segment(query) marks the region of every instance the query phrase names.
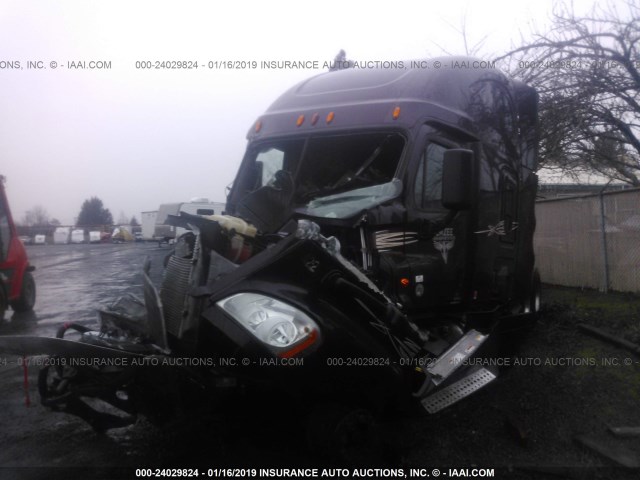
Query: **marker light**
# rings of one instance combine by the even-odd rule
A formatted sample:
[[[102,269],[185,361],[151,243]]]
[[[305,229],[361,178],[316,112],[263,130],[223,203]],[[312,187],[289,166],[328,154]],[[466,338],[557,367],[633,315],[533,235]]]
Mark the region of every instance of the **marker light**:
[[[398,119],[401,110],[399,106],[396,106],[393,111],[392,116],[393,119],[396,120]]]
[[[319,114],[318,113],[314,113],[311,119],[311,125],[314,126],[315,126],[319,118]]]
[[[255,129],[254,127],[255,133],[261,132],[260,131],[262,127],[262,121],[260,120],[258,120],[255,125]]]
[[[333,121],[335,116],[334,112],[329,112],[329,113],[326,118],[326,123],[329,124]]]
[[[296,353],[313,344],[318,337],[318,327],[312,319],[301,311],[290,305],[265,295],[254,293],[239,293],[215,303],[235,319],[242,326],[259,340],[268,345],[274,347],[284,348],[289,347],[286,352],[280,352],[285,354],[292,350]]]
[[[409,286],[410,282],[411,281],[407,278],[401,278],[400,282],[403,287],[405,287]]]
[[[303,123],[305,118],[304,115],[300,115],[297,119],[296,124],[297,127],[300,127]]]

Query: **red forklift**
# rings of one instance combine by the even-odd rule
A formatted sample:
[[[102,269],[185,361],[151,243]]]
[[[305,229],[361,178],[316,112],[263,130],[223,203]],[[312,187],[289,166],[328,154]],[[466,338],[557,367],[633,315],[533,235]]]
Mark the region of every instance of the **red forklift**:
[[[0,174],[0,323],[4,318],[5,312],[10,307],[16,312],[24,312],[32,310],[36,297],[36,287],[32,272],[36,268],[29,263],[25,248],[19,238],[12,217],[4,187],[5,177]]]

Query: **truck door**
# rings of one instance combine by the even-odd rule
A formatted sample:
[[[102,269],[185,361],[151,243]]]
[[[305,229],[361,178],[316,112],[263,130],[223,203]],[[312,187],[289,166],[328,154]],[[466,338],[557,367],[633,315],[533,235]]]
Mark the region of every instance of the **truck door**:
[[[469,147],[464,142],[429,127],[425,127],[410,166],[407,172],[407,195],[406,199],[407,215],[405,253],[410,272],[406,295],[410,300],[410,305],[421,308],[436,306],[447,306],[462,302],[467,258],[468,212],[454,212],[442,206],[442,171],[444,154],[448,149]]]

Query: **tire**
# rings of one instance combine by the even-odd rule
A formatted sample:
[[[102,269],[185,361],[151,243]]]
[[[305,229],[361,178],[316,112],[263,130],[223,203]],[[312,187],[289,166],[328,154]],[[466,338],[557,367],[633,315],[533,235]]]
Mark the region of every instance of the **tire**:
[[[26,312],[32,310],[35,304],[36,298],[36,286],[34,278],[30,272],[25,272],[23,278],[20,294],[19,298],[11,303],[13,310],[17,312]]]
[[[307,441],[310,451],[327,459],[333,463],[352,466],[367,464],[374,460],[380,464],[384,464],[384,458],[388,455],[389,446],[383,446],[378,434],[375,421],[371,413],[367,410],[332,404],[318,406],[309,418],[307,426]],[[383,454],[383,450],[388,452]]]
[[[524,315],[516,315],[506,322],[496,333],[497,343],[497,356],[512,359],[519,356],[521,346],[526,340],[531,332],[535,327],[538,321],[541,301],[541,282],[539,272],[536,269],[531,276],[528,289],[519,304],[517,312]]]
[[[4,317],[8,306],[7,304],[7,300],[5,292],[4,286],[1,282],[0,285],[0,323],[4,322]]]
[[[532,279],[531,292],[528,305],[530,313],[535,317],[537,317],[539,313],[541,305],[541,281],[539,273],[536,269],[533,273]]]

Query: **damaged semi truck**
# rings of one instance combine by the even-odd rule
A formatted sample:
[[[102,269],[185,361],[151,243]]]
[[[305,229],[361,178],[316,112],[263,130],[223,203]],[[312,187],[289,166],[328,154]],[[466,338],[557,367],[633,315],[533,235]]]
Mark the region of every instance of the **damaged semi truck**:
[[[145,274],[145,303],[138,310],[120,305],[102,313],[100,330],[67,323],[56,339],[13,339],[12,348],[20,353],[47,353],[70,359],[63,367],[60,361],[40,373],[40,392],[45,405],[82,416],[98,429],[124,425],[140,413],[161,421],[202,398],[214,403],[222,390],[259,391],[260,402],[276,397],[281,405],[337,404],[373,412],[412,408],[434,414],[492,381],[498,373],[486,363],[470,360],[495,356],[496,344],[533,317],[539,308],[540,282],[534,267],[533,245],[537,142],[537,95],[535,90],[491,68],[471,68],[471,58],[440,58],[442,68],[399,69],[347,69],[316,75],[285,92],[249,130],[247,150],[227,199],[226,216],[200,216],[181,213],[168,221],[191,230],[177,240],[175,251],[167,260],[162,284],[158,292]],[[79,356],[129,359],[119,367],[72,363]],[[128,416],[114,416],[95,410],[84,400],[94,396],[124,411]],[[79,342],[61,338],[69,327],[83,333]]]

